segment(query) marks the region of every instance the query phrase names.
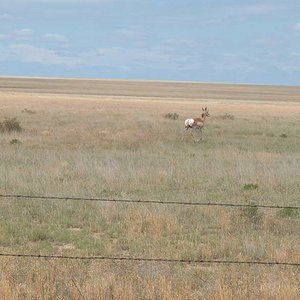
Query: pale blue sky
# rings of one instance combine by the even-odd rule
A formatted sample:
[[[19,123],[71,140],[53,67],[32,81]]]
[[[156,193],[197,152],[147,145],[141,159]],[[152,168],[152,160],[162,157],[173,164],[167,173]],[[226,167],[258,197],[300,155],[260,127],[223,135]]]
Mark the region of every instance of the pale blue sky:
[[[300,85],[300,0],[271,1],[247,0],[183,0],[22,0],[0,0],[0,75],[84,77],[178,80],[247,83]]]

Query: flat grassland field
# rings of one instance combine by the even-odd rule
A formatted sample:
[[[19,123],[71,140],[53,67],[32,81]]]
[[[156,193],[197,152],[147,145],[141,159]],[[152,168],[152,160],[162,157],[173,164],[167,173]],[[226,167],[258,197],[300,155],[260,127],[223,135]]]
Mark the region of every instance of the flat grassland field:
[[[10,78],[1,77],[0,85],[0,194],[41,195],[94,198],[227,203],[299,206],[300,188],[300,87],[261,86],[148,81]],[[300,262],[300,210],[288,208],[275,209],[228,207],[165,205],[160,204],[20,199],[0,197],[0,253],[21,253],[74,256],[104,256],[204,260]],[[137,261],[92,261],[0,257],[0,299],[168,299],[300,299],[300,268],[296,266],[283,266],[169,263]],[[184,133],[184,120],[201,114],[207,105],[211,116],[206,119],[202,142],[195,143],[190,133]]]

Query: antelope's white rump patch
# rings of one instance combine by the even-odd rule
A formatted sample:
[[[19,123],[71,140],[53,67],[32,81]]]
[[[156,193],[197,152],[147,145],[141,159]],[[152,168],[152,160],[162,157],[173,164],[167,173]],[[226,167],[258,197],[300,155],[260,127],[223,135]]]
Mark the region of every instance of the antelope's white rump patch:
[[[194,119],[186,119],[185,122],[185,126],[188,127],[193,127],[194,123]]]

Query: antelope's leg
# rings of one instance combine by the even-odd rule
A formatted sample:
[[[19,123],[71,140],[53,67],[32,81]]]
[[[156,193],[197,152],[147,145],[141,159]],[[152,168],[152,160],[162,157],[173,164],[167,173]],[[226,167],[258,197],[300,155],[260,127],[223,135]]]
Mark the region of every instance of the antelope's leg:
[[[184,134],[188,131],[189,127],[185,127],[183,132],[182,135],[182,141],[184,137]]]
[[[190,132],[192,137],[194,138],[193,131],[194,127],[188,127],[187,130],[190,129],[191,129]]]
[[[202,139],[203,135],[202,128],[197,129],[199,130],[199,138],[198,142],[200,142]]]
[[[204,127],[199,126],[195,128],[198,132],[199,136],[199,139],[197,141],[198,143],[201,139],[202,141],[202,128]]]
[[[191,130],[191,134],[193,138],[195,143],[198,142],[194,136],[192,131]],[[195,129],[193,130],[197,130],[197,128],[192,128],[192,130]]]

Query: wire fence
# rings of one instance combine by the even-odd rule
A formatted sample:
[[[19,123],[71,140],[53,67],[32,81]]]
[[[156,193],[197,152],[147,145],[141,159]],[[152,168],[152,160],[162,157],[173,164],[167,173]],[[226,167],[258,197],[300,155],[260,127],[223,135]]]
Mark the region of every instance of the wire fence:
[[[200,264],[243,264],[260,265],[275,266],[273,265],[290,266],[294,266],[299,267],[300,263],[292,262],[263,261],[245,261],[223,260],[216,260],[194,259],[196,260],[190,259],[177,259],[155,258],[150,258],[128,257],[121,257],[99,256],[74,256],[52,255],[30,254],[6,253],[0,253],[0,257],[12,257],[33,258],[56,259],[79,260],[100,260],[123,261],[135,261],[150,262],[173,263],[177,263]]]
[[[102,198],[87,198],[81,197],[45,196],[33,196],[29,195],[9,194],[0,194],[0,198],[15,199],[28,199],[45,200],[78,201],[104,202],[132,203],[156,204],[167,205],[177,205],[200,206],[211,206],[234,207],[251,207],[271,209],[300,209],[300,206],[295,205],[293,206],[271,205],[257,204],[253,203],[249,204],[223,203],[213,202],[198,202],[176,201],[168,201],[154,200],[132,199],[124,199]]]
[[[56,259],[79,260],[99,260],[122,261],[138,261],[149,262],[172,263],[204,264],[223,264],[230,265],[235,264],[244,265],[285,266],[299,267],[300,263],[296,262],[259,261],[246,261],[224,260],[186,259],[150,258],[128,257],[95,256],[75,256],[53,255],[34,254],[30,253],[27,254],[23,253],[0,253],[0,257],[11,257],[43,259]],[[154,204],[177,205],[202,206],[212,206],[235,207],[250,207],[274,209],[300,209],[300,206],[263,205],[257,204],[235,204],[231,203],[193,202],[180,201],[182,202],[173,201],[147,200],[123,199],[99,198],[70,197],[52,196],[37,196],[14,194],[0,194],[0,198],[13,199],[25,199],[46,200],[77,201],[111,202],[126,203],[137,203]]]

